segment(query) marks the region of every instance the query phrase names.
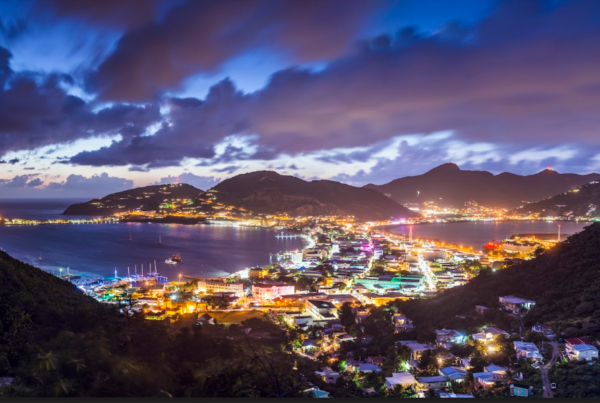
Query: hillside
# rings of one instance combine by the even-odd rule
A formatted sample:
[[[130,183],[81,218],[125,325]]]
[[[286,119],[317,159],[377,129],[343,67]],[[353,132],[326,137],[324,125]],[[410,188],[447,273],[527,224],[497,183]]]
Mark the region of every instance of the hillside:
[[[104,305],[84,295],[72,284],[12,258],[4,252],[0,252],[0,378],[12,378],[12,386],[0,386],[0,397],[240,397],[297,396],[309,386],[297,380],[289,356],[281,352],[282,335],[277,328],[272,338],[245,340],[241,332],[233,332],[221,325],[205,329],[195,325],[194,314],[185,315],[176,322],[147,320],[139,313],[128,318],[119,312],[116,305]],[[254,329],[260,329],[261,321],[251,323]],[[269,372],[262,367],[268,356]],[[269,370],[278,372],[274,380]],[[265,322],[268,329],[273,327],[272,323]]]
[[[76,204],[70,206],[62,213],[65,215],[79,215],[102,216],[139,209],[144,210],[156,210],[163,203],[168,203],[177,202],[177,199],[195,199],[204,192],[188,184],[172,184],[170,185],[156,185],[137,188],[113,194],[84,203]]]
[[[579,175],[575,174],[561,174],[555,171],[548,169],[533,175],[523,176],[510,173],[502,173],[497,175],[484,171],[473,171],[461,170],[456,164],[448,163],[431,170],[422,175],[400,178],[383,185],[369,184],[365,186],[385,194],[389,194],[391,198],[399,203],[420,203],[428,201],[435,201],[438,205],[460,207],[469,201],[475,201],[479,204],[487,207],[514,208],[521,206],[525,202],[534,202],[572,189],[595,180],[600,180],[600,174]]]
[[[212,189],[217,191],[216,196],[219,202],[245,208],[250,211],[266,214],[285,213],[295,216],[302,215],[353,215],[362,220],[384,220],[392,218],[411,217],[414,213],[373,189],[359,188],[333,181],[321,180],[309,182],[292,176],[286,176],[270,171],[259,171],[236,176],[222,182]]]
[[[485,271],[464,286],[448,290],[429,300],[415,300],[398,303],[401,311],[414,320],[416,327],[424,330],[445,327],[456,328],[461,326],[461,321],[456,315],[473,315],[475,305],[483,305],[491,308],[498,307],[498,296],[512,295],[536,301],[536,305],[525,317],[526,324],[551,323],[561,337],[586,336],[596,339],[600,337],[600,255],[600,223],[594,223],[537,258],[497,272]]]
[[[543,217],[550,216],[555,217],[560,216],[571,217],[569,216],[580,217],[584,217],[592,219],[600,217],[600,210],[597,209],[600,204],[600,182],[595,181],[580,187],[534,203],[529,204],[515,210],[519,214],[538,214]]]

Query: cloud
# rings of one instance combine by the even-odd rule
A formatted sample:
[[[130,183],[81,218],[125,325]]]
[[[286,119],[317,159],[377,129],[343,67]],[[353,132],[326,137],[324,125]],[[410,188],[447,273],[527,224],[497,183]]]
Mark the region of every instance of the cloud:
[[[154,183],[157,185],[175,183],[185,183],[193,186],[202,190],[207,190],[217,185],[220,181],[220,179],[215,177],[209,176],[200,176],[187,172],[181,174],[178,176],[169,176],[161,178],[158,182]]]
[[[19,175],[15,176],[11,179],[0,179],[0,188],[10,188],[14,189],[27,188],[32,188],[40,186],[43,184],[43,181],[38,178],[36,178],[37,174],[32,174],[28,175]]]
[[[63,86],[73,81],[71,76],[59,74],[16,73],[10,67],[11,53],[0,46],[0,157],[10,151],[31,150],[44,146],[69,142],[79,139],[105,135],[120,135],[125,139],[141,135],[148,126],[160,120],[161,116],[158,105],[133,105],[117,104],[101,107],[86,102],[81,98],[68,94]],[[12,164],[18,163],[18,158],[8,162]]]
[[[106,172],[99,175],[93,175],[89,178],[82,175],[71,174],[63,182],[53,182],[48,184],[47,189],[51,191],[70,194],[71,195],[77,195],[94,197],[103,196],[107,194],[130,189],[133,188],[133,181],[127,179],[109,176]]]
[[[71,159],[73,163],[88,165],[143,165],[150,167],[177,165],[185,158],[200,158],[202,167],[228,158],[233,162],[245,159],[271,160],[283,154],[291,156],[338,148],[369,147],[399,135],[453,130],[456,138],[469,142],[493,143],[500,149],[518,144],[526,150],[540,144],[554,146],[563,143],[567,137],[580,152],[590,145],[598,144],[597,128],[600,120],[600,53],[596,50],[600,39],[600,3],[583,1],[564,2],[553,8],[538,2],[503,2],[490,17],[473,28],[450,24],[429,37],[410,29],[360,42],[352,52],[332,61],[322,70],[294,67],[276,72],[263,90],[244,94],[228,79],[214,85],[204,99],[169,100],[168,124],[152,136],[133,135],[99,151],[85,152]],[[116,87],[141,99],[173,83],[173,77],[181,77],[166,66],[164,81],[154,79],[153,73],[139,74],[140,65],[157,67],[173,59],[158,60],[163,46],[178,54],[183,48],[168,41],[180,36],[169,34],[172,22],[185,17],[173,15],[151,33],[157,44],[147,59],[142,46],[139,51],[132,48],[139,43],[126,35],[116,51],[99,70],[99,76],[115,59],[118,66],[135,57],[128,66],[136,71],[119,77],[136,77],[156,84],[157,88],[147,89],[143,83],[129,83],[138,89],[130,89],[125,82]],[[352,155],[344,154],[322,156],[321,162],[343,164],[369,160],[369,153],[358,152]],[[236,135],[249,138],[247,147],[232,147],[233,153],[218,154],[215,148],[229,137]],[[190,61],[180,65],[204,68]],[[223,20],[235,17],[224,11]],[[190,52],[193,59],[203,52]],[[244,21],[254,21],[252,12]],[[215,16],[218,28],[222,20]],[[146,37],[143,30],[135,34]],[[168,35],[164,40],[157,32]]]
[[[167,11],[160,20],[127,31],[118,42],[113,52],[90,77],[87,85],[91,91],[99,94],[101,99],[135,102],[156,100],[157,94],[179,88],[183,80],[200,72],[213,73],[226,62],[247,51],[265,49],[281,52],[294,61],[324,60],[340,54],[364,23],[372,6],[367,2],[338,0],[317,1],[241,0],[205,0],[183,2]],[[109,16],[113,7],[101,6],[104,15]],[[130,11],[137,12],[140,8],[136,3]],[[92,18],[96,13],[86,12],[86,18]],[[129,6],[136,2],[125,2]],[[85,15],[80,9],[78,15]]]

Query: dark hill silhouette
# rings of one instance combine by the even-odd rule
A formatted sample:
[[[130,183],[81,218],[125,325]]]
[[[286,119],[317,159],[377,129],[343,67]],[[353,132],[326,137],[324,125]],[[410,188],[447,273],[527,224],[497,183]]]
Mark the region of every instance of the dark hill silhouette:
[[[549,198],[533,203],[526,205],[521,208],[516,209],[516,213],[527,214],[537,213],[544,217],[549,216],[555,217],[560,216],[570,215],[591,218],[589,219],[600,217],[600,182],[594,181],[579,188],[559,194]]]
[[[428,300],[413,300],[399,303],[400,310],[413,320],[416,327],[422,330],[446,327],[454,328],[462,326],[456,315],[468,315],[474,313],[475,305],[481,305],[491,308],[498,307],[498,296],[512,295],[535,301],[536,305],[525,317],[525,324],[530,325],[538,323],[551,323],[561,337],[587,336],[596,339],[600,336],[600,327],[598,323],[600,319],[600,285],[598,281],[600,270],[600,223],[594,223],[559,244],[538,257],[496,272],[485,270],[466,285],[447,290]]]
[[[461,170],[456,164],[447,163],[433,169],[421,175],[401,178],[382,185],[369,184],[365,186],[385,194],[389,194],[391,198],[399,203],[421,203],[427,201],[434,201],[441,205],[459,207],[463,206],[465,202],[474,201],[486,207],[515,208],[520,206],[527,202],[534,202],[583,185],[592,181],[600,179],[600,175],[595,173],[586,175],[570,174],[561,174],[549,168],[534,175],[522,176],[507,172],[496,175],[486,171],[475,171]]]
[[[74,204],[68,207],[63,213],[65,215],[85,215],[98,216],[111,215],[116,213],[130,211],[139,208],[143,210],[156,210],[165,200],[176,199],[194,199],[205,192],[187,184],[164,184],[137,188],[116,193],[84,203]]]
[[[292,176],[284,176],[272,171],[259,171],[236,176],[222,182],[213,188],[217,192],[216,196],[219,202],[245,208],[256,213],[274,214],[279,213],[286,213],[293,216],[328,215],[353,215],[362,220],[384,220],[392,218],[411,217],[416,214],[376,191],[368,188],[359,188],[333,181],[319,180],[309,182]]]

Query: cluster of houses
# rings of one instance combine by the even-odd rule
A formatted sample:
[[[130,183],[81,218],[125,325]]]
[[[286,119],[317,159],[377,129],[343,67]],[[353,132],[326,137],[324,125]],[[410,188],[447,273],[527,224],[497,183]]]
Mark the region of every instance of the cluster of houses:
[[[438,396],[444,398],[456,398],[473,397],[482,391],[502,385],[509,390],[511,396],[532,396],[534,388],[518,383],[523,380],[522,375],[511,375],[509,368],[494,364],[493,357],[500,343],[505,343],[510,334],[501,328],[490,326],[484,326],[476,333],[468,335],[454,329],[439,329],[435,331],[435,341],[431,343],[422,343],[415,340],[400,340],[395,343],[400,346],[404,346],[410,353],[410,358],[401,372],[392,372],[389,376],[385,375],[385,387],[391,391],[400,386],[405,390],[410,390],[423,397],[429,391],[435,391]],[[324,326],[321,339],[308,336],[300,348],[304,353],[336,355],[343,342],[352,341],[366,348],[373,342],[374,337],[364,332],[353,336],[347,333],[342,325],[338,322],[335,306],[324,301],[307,300],[305,313],[283,313],[288,323],[301,329],[308,329],[309,324],[320,324]],[[386,358],[373,356],[360,359],[346,358],[345,365],[336,370],[329,367],[323,367],[315,373],[327,384],[335,384],[340,377],[355,374],[362,376],[371,373],[381,373]],[[450,353],[452,346],[465,344],[469,338],[485,348],[491,361],[479,372],[474,372],[470,358],[459,358]],[[592,341],[582,338],[565,339],[566,358],[578,361],[598,360],[598,350]],[[519,340],[511,341],[515,361],[527,360],[537,369],[545,359],[536,343]],[[499,308],[517,314],[522,314],[535,306],[535,302],[513,296],[504,296],[499,298]],[[438,374],[426,373],[419,369],[419,364],[426,352],[435,350],[437,358],[453,365],[439,367]],[[396,333],[401,333],[415,329],[412,321],[402,313],[392,314],[393,325]],[[371,314],[366,308],[354,307],[355,324],[361,326]],[[472,378],[472,393],[452,393],[452,386],[462,383]],[[549,327],[537,325],[536,330],[555,338]]]

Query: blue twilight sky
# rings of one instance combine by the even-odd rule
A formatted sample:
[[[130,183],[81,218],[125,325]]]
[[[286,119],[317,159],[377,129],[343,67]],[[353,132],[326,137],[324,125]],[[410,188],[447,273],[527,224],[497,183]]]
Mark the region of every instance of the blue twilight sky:
[[[326,178],[353,184],[384,183],[398,177],[419,174],[449,160],[467,169],[531,174],[550,166],[561,172],[589,173],[600,169],[600,2],[584,0],[303,0],[128,0],[99,2],[95,0],[0,0],[0,197],[93,197],[135,186],[178,180],[206,189],[227,177],[264,168],[307,179]]]

